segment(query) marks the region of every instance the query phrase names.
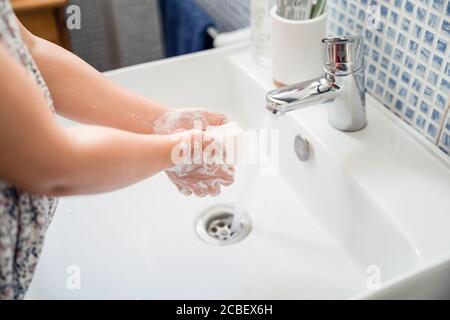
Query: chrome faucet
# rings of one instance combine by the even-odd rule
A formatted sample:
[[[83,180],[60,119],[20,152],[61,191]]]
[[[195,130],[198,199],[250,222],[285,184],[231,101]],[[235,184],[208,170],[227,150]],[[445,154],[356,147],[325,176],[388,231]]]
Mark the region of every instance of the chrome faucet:
[[[322,56],[323,68],[325,73],[323,77],[273,90],[267,93],[267,110],[276,115],[281,115],[287,112],[322,103],[334,102],[328,109],[328,120],[331,126],[339,130],[348,132],[361,130],[366,126],[367,122],[365,107],[364,67],[363,40],[361,36],[335,37],[322,39]]]

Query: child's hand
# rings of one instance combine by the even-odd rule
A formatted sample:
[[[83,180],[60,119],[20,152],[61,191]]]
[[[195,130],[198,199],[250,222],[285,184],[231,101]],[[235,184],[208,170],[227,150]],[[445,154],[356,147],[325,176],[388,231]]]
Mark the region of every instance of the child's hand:
[[[193,193],[201,197],[208,195],[215,196],[219,195],[221,191],[221,185],[227,186],[232,184],[234,180],[234,167],[216,163],[208,164],[202,162],[194,164],[192,163],[178,164],[173,168],[165,171],[169,178],[176,186],[180,192],[187,196]],[[165,113],[153,123],[153,129],[156,134],[171,134],[192,129],[205,130],[209,126],[219,126],[228,122],[225,115],[210,112],[204,109],[198,108],[192,109],[173,109]],[[211,143],[210,139],[203,142],[203,147]],[[197,136],[201,134],[198,131]],[[201,139],[204,138],[203,133]]]
[[[181,131],[192,130],[190,129],[204,130],[209,126],[219,126],[228,122],[225,115],[210,112],[200,108],[194,108],[192,109],[173,109],[165,113],[153,123],[153,129],[156,134],[171,134]]]
[[[199,197],[203,197],[207,195],[216,196],[220,194],[221,190],[221,185],[227,186],[232,184],[234,180],[234,168],[225,164],[225,156],[221,142],[216,141],[204,132],[196,130],[192,130],[186,132],[175,134],[174,138],[180,141],[172,152],[172,160],[175,166],[165,171],[169,177],[183,195],[189,196],[193,193]]]
[[[214,166],[191,166],[184,174],[180,175],[172,170],[165,170],[169,178],[183,195],[188,196],[193,193],[197,196],[204,197],[208,195],[213,196],[218,196],[221,192],[221,185],[228,186],[234,182],[234,168],[220,165]]]

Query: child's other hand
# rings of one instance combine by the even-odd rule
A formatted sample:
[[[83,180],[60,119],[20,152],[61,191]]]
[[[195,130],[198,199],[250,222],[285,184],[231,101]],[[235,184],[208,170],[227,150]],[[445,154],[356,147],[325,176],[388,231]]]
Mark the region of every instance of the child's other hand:
[[[176,186],[181,193],[187,196],[194,194],[200,197],[204,197],[208,195],[215,196],[219,195],[221,191],[221,185],[228,186],[232,184],[234,180],[234,167],[226,164],[225,159],[225,155],[221,142],[215,140],[204,132],[196,130],[192,130],[186,132],[175,134],[174,138],[180,141],[172,153],[172,160],[175,166],[165,171],[170,179]],[[183,157],[179,158],[181,149]]]
[[[205,130],[209,126],[219,126],[226,123],[228,121],[225,115],[220,114],[207,111],[207,110],[199,108],[194,108],[190,109],[172,109],[161,116],[153,123],[153,129],[155,134],[171,134],[181,131],[192,130],[190,129]]]

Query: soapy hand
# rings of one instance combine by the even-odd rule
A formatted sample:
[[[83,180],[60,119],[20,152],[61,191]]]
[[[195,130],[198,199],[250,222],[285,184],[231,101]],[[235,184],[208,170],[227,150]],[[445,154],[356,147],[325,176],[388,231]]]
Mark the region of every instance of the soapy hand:
[[[220,194],[221,189],[221,185],[227,186],[233,183],[234,177],[234,168],[225,164],[223,152],[223,147],[219,141],[215,140],[205,132],[196,130],[192,130],[172,135],[179,141],[176,148],[172,152],[172,160],[175,164],[175,166],[165,171],[171,181],[175,184],[181,193],[187,196],[193,193],[199,197],[203,197],[207,195],[216,196]]]
[[[179,110],[173,110],[168,112],[154,122],[154,133],[161,134],[174,134],[174,139],[181,140],[179,146],[184,147],[184,156],[190,155],[184,159],[171,159],[177,164],[170,169],[166,170],[166,174],[182,194],[188,196],[193,193],[199,197],[203,197],[207,195],[216,196],[220,194],[221,190],[221,185],[227,186],[232,184],[234,180],[234,167],[226,165],[223,157],[223,149],[219,141],[215,141],[213,137],[209,136],[201,130],[205,130],[209,126],[218,126],[228,122],[224,115],[212,113],[202,109],[183,109]],[[205,152],[208,150],[220,150],[215,156],[211,156],[211,152]],[[180,131],[189,130],[195,127],[199,129],[180,133]],[[172,158],[177,157],[177,152],[172,152]]]
[[[173,109],[165,113],[153,123],[153,129],[156,134],[172,134],[177,132],[189,130],[193,129],[204,130],[209,126],[219,126],[228,122],[228,121],[225,115],[210,112],[204,109],[198,108],[193,108],[191,109]]]

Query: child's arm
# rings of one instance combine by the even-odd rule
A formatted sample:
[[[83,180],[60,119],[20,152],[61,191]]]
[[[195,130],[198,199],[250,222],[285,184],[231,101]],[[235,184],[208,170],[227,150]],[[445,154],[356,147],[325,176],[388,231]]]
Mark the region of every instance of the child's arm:
[[[0,41],[0,179],[5,180],[26,191],[48,195],[67,195],[103,192],[112,190],[131,184],[172,166],[170,155],[175,142],[168,136],[159,136],[133,133],[110,128],[89,126],[81,128],[66,129],[58,125],[45,102],[44,95],[22,66],[15,61]]]
[[[22,36],[38,66],[49,88],[55,103],[55,108],[58,114],[82,123],[102,125],[138,133],[153,133],[152,122],[170,109],[155,102],[137,95],[115,84],[75,55],[56,45],[33,35],[19,23]]]

